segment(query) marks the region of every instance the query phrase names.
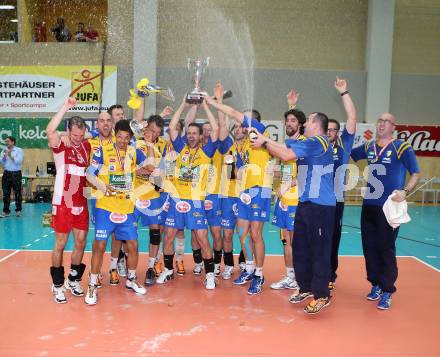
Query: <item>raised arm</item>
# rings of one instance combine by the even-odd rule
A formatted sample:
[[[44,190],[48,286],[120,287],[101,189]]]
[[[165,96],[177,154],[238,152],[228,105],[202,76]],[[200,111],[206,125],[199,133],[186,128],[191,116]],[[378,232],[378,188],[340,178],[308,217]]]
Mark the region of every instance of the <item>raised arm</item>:
[[[183,111],[187,105],[186,100],[186,95],[185,95],[181,104],[174,114],[173,115],[171,121],[169,125],[169,130],[170,140],[175,141],[178,135],[178,133],[177,126],[180,118]]]
[[[218,140],[219,134],[219,126],[214,116],[209,108],[209,106],[205,100],[204,100],[202,104],[205,111],[207,115],[208,120],[211,126],[211,130],[210,137],[212,142],[214,142]]]
[[[76,105],[76,100],[71,97],[65,100],[62,106],[56,114],[52,118],[48,124],[46,128],[46,133],[48,141],[49,147],[58,147],[60,143],[61,138],[59,133],[57,129],[63,118],[66,113],[72,108]]]
[[[238,124],[242,124],[244,120],[244,113],[240,112],[233,108],[222,103],[218,103],[213,97],[205,96],[205,101],[206,99],[207,103],[231,118],[235,120]]]
[[[347,84],[346,80],[336,77],[334,85],[337,91],[340,93],[346,114],[347,118],[346,125],[346,129],[349,134],[353,135],[356,131],[356,110],[354,104],[350,95],[347,89]]]
[[[195,121],[197,113],[198,107],[198,105],[196,104],[192,104],[185,117],[184,122],[184,126],[187,133],[188,126]]]
[[[227,137],[229,133],[228,128],[229,130],[229,118],[222,111],[218,110],[217,113],[218,117],[219,129],[219,140],[223,140]],[[214,95],[218,103],[223,104],[224,87],[219,81],[214,88]]]
[[[136,122],[140,123],[144,120],[145,108],[145,98],[141,97],[140,96],[141,102],[140,106],[138,109],[134,109],[134,118]]]

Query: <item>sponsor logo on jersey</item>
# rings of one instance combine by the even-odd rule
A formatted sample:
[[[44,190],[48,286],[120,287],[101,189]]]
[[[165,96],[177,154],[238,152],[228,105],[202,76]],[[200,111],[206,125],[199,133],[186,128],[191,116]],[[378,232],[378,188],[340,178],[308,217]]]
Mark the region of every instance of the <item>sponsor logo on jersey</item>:
[[[205,210],[211,210],[213,207],[213,202],[210,200],[205,200],[204,202],[204,206]]]
[[[126,214],[111,213],[109,219],[110,217],[110,221],[114,223],[125,223],[123,222],[127,221],[128,215]]]
[[[240,196],[240,199],[244,204],[249,205],[251,202],[251,197],[250,195],[246,193],[242,193]]]
[[[149,200],[136,200],[135,204],[138,209],[146,209],[151,206],[151,201]]]
[[[286,211],[288,210],[288,206],[284,204],[280,201],[279,204],[279,206],[282,211]]]
[[[190,211],[191,210],[191,206],[188,202],[184,201],[179,201],[176,205],[176,210],[180,213],[186,213]]]

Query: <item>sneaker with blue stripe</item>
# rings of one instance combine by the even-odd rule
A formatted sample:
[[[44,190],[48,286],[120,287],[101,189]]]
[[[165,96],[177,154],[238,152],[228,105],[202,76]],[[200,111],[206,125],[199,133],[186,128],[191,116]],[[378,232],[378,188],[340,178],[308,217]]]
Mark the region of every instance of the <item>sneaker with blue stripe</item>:
[[[373,286],[369,294],[366,296],[367,300],[374,301],[378,300],[381,296],[382,295],[382,291],[380,287],[378,285],[374,285],[376,286]]]
[[[238,285],[243,285],[254,278],[254,272],[250,273],[246,272],[248,271],[243,271],[237,279],[233,281],[233,284]]]
[[[253,295],[261,293],[263,284],[265,283],[265,281],[264,277],[257,276],[255,275],[253,279],[251,281],[250,288],[249,286],[248,293],[249,295]]]
[[[383,310],[388,310],[391,306],[392,299],[391,296],[392,294],[387,292],[383,292],[379,301],[377,308]]]

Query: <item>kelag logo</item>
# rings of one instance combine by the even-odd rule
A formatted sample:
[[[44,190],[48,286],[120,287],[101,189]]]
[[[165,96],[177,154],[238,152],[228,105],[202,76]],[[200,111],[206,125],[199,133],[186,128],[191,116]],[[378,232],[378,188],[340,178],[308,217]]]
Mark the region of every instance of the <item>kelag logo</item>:
[[[71,93],[68,95],[75,98],[79,104],[99,104],[100,100],[101,92],[101,72],[92,72],[87,69],[84,69],[79,72],[72,72],[71,83]]]

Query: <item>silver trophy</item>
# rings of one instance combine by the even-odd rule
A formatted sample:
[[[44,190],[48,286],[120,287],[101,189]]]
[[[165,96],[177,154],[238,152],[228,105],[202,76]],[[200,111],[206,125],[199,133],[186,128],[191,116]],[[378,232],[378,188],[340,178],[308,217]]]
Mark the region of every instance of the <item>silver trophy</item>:
[[[144,128],[148,125],[147,121],[138,122],[134,119],[130,121],[130,127],[136,137],[142,137]]]
[[[192,104],[199,104],[203,102],[203,98],[205,94],[201,89],[202,83],[202,78],[205,72],[207,67],[208,67],[210,58],[208,56],[205,60],[196,59],[192,59],[188,58],[187,67],[190,73],[192,85],[191,83],[192,89],[189,90],[186,98],[186,102]]]

